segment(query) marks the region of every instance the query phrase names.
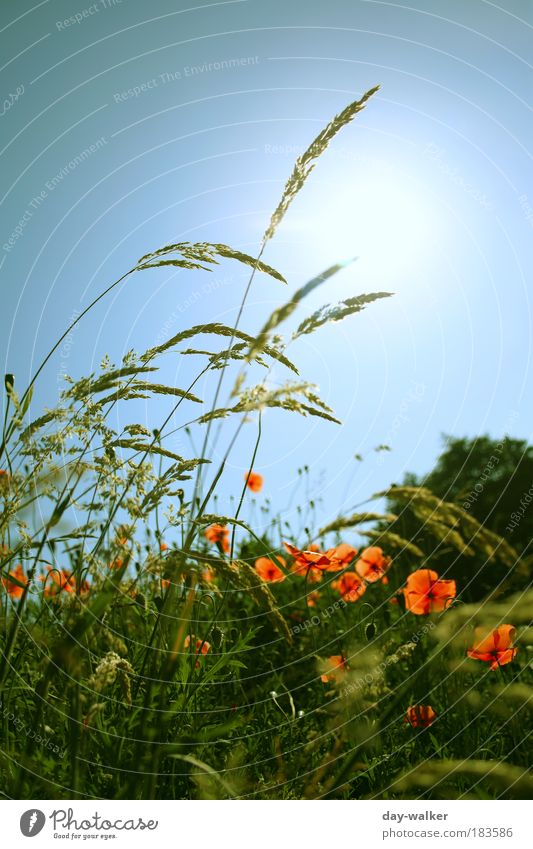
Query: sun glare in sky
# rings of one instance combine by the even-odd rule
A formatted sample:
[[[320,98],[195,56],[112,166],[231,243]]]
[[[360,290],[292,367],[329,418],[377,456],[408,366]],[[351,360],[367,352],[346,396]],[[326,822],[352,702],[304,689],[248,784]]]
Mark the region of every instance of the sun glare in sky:
[[[353,182],[340,184],[333,197],[328,196],[320,215],[328,248],[340,258],[356,255],[373,271],[373,278],[390,287],[398,277],[415,271],[431,254],[431,231],[435,223],[435,213],[421,187],[417,186],[405,175],[369,169],[360,179]]]

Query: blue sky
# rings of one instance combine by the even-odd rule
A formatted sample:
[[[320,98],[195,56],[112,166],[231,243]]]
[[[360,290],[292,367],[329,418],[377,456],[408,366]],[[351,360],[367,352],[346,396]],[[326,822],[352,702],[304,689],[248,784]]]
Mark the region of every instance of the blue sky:
[[[533,20],[532,3],[443,0],[405,4],[372,0],[333,0],[329,3],[244,0],[223,3],[57,0],[33,3],[5,0],[0,10],[4,60],[1,156],[3,178],[1,196],[2,362],[21,387],[76,312],[149,250],[177,240],[224,242],[254,255],[296,157],[336,112],[378,82],[382,90],[322,157],[263,257],[286,276],[290,288],[261,275],[256,279],[241,328],[256,333],[267,314],[298,286],[331,264],[355,256],[359,258],[313,294],[297,313],[296,322],[322,304],[368,291],[395,292],[346,322],[328,327],[291,345],[291,356],[343,421],[343,427],[269,410],[256,466],[265,476],[265,497],[284,507],[301,466],[310,465],[324,521],[412,471],[428,471],[439,451],[442,433],[473,436],[484,432],[531,437],[531,288],[533,205],[531,146],[533,69],[530,63]],[[130,348],[141,350],[190,325],[212,321],[233,322],[248,275],[236,263],[224,262],[212,273],[158,270],[133,277],[82,323],[45,371],[33,401],[34,414],[55,402],[63,370],[77,377],[93,369],[106,351],[116,361]],[[224,494],[238,493],[257,429],[249,424],[226,471]],[[195,373],[193,359],[167,355],[160,378],[183,388]],[[168,408],[158,402],[136,409],[136,418],[156,427]],[[169,446],[186,454],[190,447],[178,431]],[[278,367],[270,377],[277,384],[287,377]],[[197,389],[208,400],[212,381]],[[225,427],[217,453],[233,432]],[[386,454],[373,451],[382,442],[392,447]]]

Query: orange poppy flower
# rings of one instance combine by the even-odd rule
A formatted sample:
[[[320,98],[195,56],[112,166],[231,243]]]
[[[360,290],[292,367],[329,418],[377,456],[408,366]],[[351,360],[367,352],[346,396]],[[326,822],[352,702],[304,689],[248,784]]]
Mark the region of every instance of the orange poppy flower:
[[[366,585],[357,574],[356,572],[349,571],[342,574],[340,578],[332,583],[332,588],[337,589],[345,602],[355,602],[363,595],[366,590]]]
[[[167,589],[170,585],[170,580],[168,579],[162,578],[161,581],[161,585],[162,589]]]
[[[21,564],[17,564],[14,570],[10,572],[7,577],[2,578],[1,582],[3,587],[4,587],[9,595],[13,598],[20,598],[24,592],[23,588],[9,580],[10,576],[27,586],[28,581]]]
[[[162,553],[168,550],[169,547],[168,546],[164,541],[161,541],[160,544],[160,552]]]
[[[284,541],[283,546],[293,558],[298,566],[307,567],[319,568],[323,570],[331,565],[331,560],[327,553],[321,552],[315,544],[307,550],[300,550],[288,543]]]
[[[109,568],[114,569],[121,569],[123,565],[124,561],[121,557],[116,557],[116,558],[112,560],[109,564]]]
[[[277,565],[268,557],[260,557],[255,562],[255,568],[258,574],[264,581],[273,582],[279,582],[284,580],[286,576],[282,569]],[[281,557],[277,557],[278,562],[285,566],[285,560]]]
[[[341,570],[350,564],[357,554],[357,549],[354,548],[346,543],[342,543],[338,546],[330,549],[326,552],[326,556],[330,558],[330,565],[324,570],[333,572]]]
[[[316,583],[321,581],[323,576],[323,572],[321,568],[310,566],[308,564],[295,562],[291,568],[291,572],[306,578],[309,583]]]
[[[70,594],[76,592],[76,580],[70,571],[54,569],[50,566],[47,568],[48,574],[40,578],[44,583],[44,593],[45,597],[56,597],[63,591]],[[80,595],[89,591],[89,582],[83,581],[79,589]]]
[[[493,670],[512,661],[516,656],[518,649],[512,646],[516,631],[514,626],[507,624],[503,624],[488,633],[484,629],[478,628],[475,629],[475,641],[473,647],[466,652],[470,658],[483,661],[490,664],[490,669]]]
[[[200,654],[205,656],[209,651],[211,647],[209,643],[200,639],[196,639],[194,634],[192,635],[192,639],[196,640],[195,645],[195,651],[196,655]],[[184,648],[188,650],[191,644],[191,636],[187,635],[184,642]],[[197,669],[200,665],[199,659],[195,665]]]
[[[251,491],[256,493],[261,491],[264,481],[263,476],[255,472],[251,471],[249,473],[245,473],[244,477],[247,486]]]
[[[121,525],[116,528],[115,535],[115,540],[117,545],[125,546],[128,542],[129,538],[131,535],[131,529],[125,525]]]
[[[428,727],[433,723],[437,716],[436,713],[430,705],[413,705],[408,708],[403,722],[410,724],[413,727]]]
[[[337,682],[342,679],[347,668],[347,661],[341,654],[336,656],[332,656],[327,659],[328,667],[325,672],[321,675],[321,681],[324,683],[332,682],[333,683]]]
[[[205,529],[205,537],[210,542],[219,545],[224,552],[228,552],[230,550],[229,535],[229,529],[225,526],[218,524],[214,524]]]
[[[435,571],[427,569],[420,569],[410,574],[407,579],[406,586],[402,590],[405,600],[406,609],[415,614],[422,615],[442,611],[448,607],[456,595],[456,584],[454,580],[440,580],[438,575]]]
[[[372,583],[384,578],[386,572],[390,566],[392,559],[384,555],[382,549],[376,546],[372,546],[363,550],[355,568],[358,574],[368,582]]]
[[[313,591],[307,595],[307,607],[315,607],[320,598],[320,593],[317,591]]]

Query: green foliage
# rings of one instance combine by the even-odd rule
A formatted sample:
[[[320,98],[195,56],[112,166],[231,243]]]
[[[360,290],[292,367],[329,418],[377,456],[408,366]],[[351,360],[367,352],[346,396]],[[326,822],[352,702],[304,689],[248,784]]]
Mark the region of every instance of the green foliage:
[[[528,494],[533,478],[533,449],[524,442],[506,436],[496,440],[483,435],[474,439],[446,437],[443,450],[432,471],[421,477],[406,475],[405,486],[425,487],[434,493],[435,502],[428,503],[425,517],[410,498],[397,498],[400,492],[393,487],[388,494],[388,507],[394,512],[401,512],[401,532],[427,552],[438,569],[448,569],[451,577],[460,579],[469,574],[466,598],[472,600],[480,599],[490,592],[504,592],[526,585],[528,580],[531,537],[527,511]],[[450,556],[446,546],[437,546],[431,519],[437,518],[433,508],[442,498],[456,505],[453,520],[465,528],[470,547],[475,546],[484,557],[473,562],[468,552]]]
[[[413,794],[483,797],[520,796],[532,792],[522,720],[530,710],[531,670],[527,662],[531,593],[509,593],[520,567],[517,550],[493,527],[444,488],[448,460],[436,469],[436,493],[412,480],[379,494],[393,506],[385,513],[369,511],[340,516],[315,533],[315,503],[310,497],[298,510],[303,528],[294,528],[266,499],[260,508],[267,530],[255,531],[253,506],[248,519],[248,475],[233,513],[221,516],[215,499],[231,453],[245,424],[257,424],[257,441],[246,468],[254,467],[261,436],[261,411],[267,407],[338,421],[312,385],[304,379],[273,386],[267,380],[273,363],[299,374],[272,333],[312,291],[344,266],[338,263],[307,283],[267,319],[258,335],[237,326],[256,270],[285,283],[283,276],[264,262],[220,243],[175,243],[143,256],[134,268],[99,295],[66,332],[133,271],[170,266],[189,272],[208,270],[223,257],[253,269],[235,327],[210,322],[185,329],[139,356],[130,350],[118,367],[105,359],[98,372],[68,381],[56,406],[29,420],[33,384],[66,334],[53,346],[20,399],[12,375],[7,375],[0,483],[0,717],[1,721],[0,780],[4,796],[15,798],[318,798],[407,798]],[[420,566],[453,570],[453,557],[470,561],[476,570],[488,560],[505,567],[506,590],[471,605],[463,577],[457,574],[458,594],[449,608],[422,616],[403,608],[405,576]],[[292,540],[303,548],[318,537],[325,550],[345,540],[363,549],[368,538],[394,559],[387,575],[366,573],[357,601],[343,587],[368,562],[349,554],[350,564],[326,559],[321,572],[289,556],[282,543]],[[266,231],[260,255],[321,154],[375,93],[375,87],[330,122],[298,161]],[[503,623],[516,625],[518,653],[492,672],[465,653],[474,638],[474,624],[489,630]],[[180,388],[151,381],[160,356],[170,351],[206,359],[190,387]],[[295,337],[357,312],[388,293],[374,293],[322,308],[299,324]],[[202,427],[204,448],[187,457],[172,450],[168,425],[181,417],[180,430]],[[131,401],[154,396],[167,407],[162,420],[146,426],[129,415]],[[204,435],[212,421],[237,416],[238,422],[225,452]],[[430,729],[405,723],[407,708],[430,702],[437,716]],[[210,403],[192,392],[201,377],[219,380]],[[202,334],[228,346],[219,351],[180,345]],[[238,368],[228,400],[219,399],[223,374],[234,365]],[[247,380],[257,365],[268,370],[262,383]],[[190,423],[190,411],[200,402],[206,413]],[[207,485],[200,474],[208,463],[213,472]]]

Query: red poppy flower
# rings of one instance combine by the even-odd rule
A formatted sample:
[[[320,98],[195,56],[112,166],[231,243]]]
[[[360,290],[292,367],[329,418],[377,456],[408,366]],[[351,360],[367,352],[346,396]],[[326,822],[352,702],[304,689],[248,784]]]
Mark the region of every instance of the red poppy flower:
[[[456,595],[456,584],[454,580],[440,580],[437,572],[427,569],[419,569],[408,576],[405,588],[400,591],[404,594],[406,609],[415,614],[422,615],[442,611],[448,607]]]
[[[192,635],[192,639],[196,641],[195,644],[195,651],[196,655],[200,654],[204,656],[208,653],[211,647],[209,643],[200,639],[196,639],[194,634]],[[191,644],[191,636],[187,635],[184,642],[184,648],[188,650]],[[197,660],[195,666],[197,669],[200,665],[199,660]]]
[[[326,556],[330,558],[330,564],[324,571],[339,571],[348,566],[353,560],[357,554],[357,549],[354,548],[346,543],[341,543],[340,545],[330,549],[326,552]]]
[[[246,484],[252,492],[260,492],[263,486],[264,481],[263,476],[255,472],[251,471],[249,473],[245,473],[244,477],[246,481]]]
[[[205,537],[210,542],[219,545],[224,552],[228,552],[230,550],[229,535],[229,529],[225,526],[218,524],[214,524],[205,529]]]
[[[255,562],[255,568],[258,574],[264,581],[273,582],[279,582],[285,579],[285,574],[279,566],[272,560],[268,557],[260,557]],[[279,556],[275,559],[285,567],[285,559]]]
[[[326,667],[326,671],[321,675],[321,681],[324,683],[333,682],[337,682],[342,679],[347,668],[347,660],[341,655],[328,657],[327,661],[328,667]]]
[[[192,635],[192,640],[196,639],[195,647],[197,654],[201,653],[202,655],[206,655],[210,649],[210,644],[206,641],[204,641],[198,638],[197,640],[194,635]],[[191,641],[191,636],[187,635],[184,642],[184,647],[188,649],[190,647]]]
[[[392,559],[384,555],[382,549],[376,546],[372,546],[364,549],[356,565],[356,572],[367,582],[372,583],[384,578],[386,572],[391,565]]]
[[[291,572],[306,578],[309,583],[316,583],[321,581],[323,576],[323,572],[322,568],[310,566],[306,563],[302,563],[294,562],[291,568]]]
[[[294,559],[298,566],[318,568],[324,570],[331,564],[331,560],[327,553],[322,552],[314,545],[307,550],[300,550],[285,541],[283,544],[287,551]]]
[[[363,595],[366,590],[366,585],[355,572],[348,571],[342,574],[338,580],[332,583],[332,588],[337,589],[345,602],[355,602]]]
[[[76,592],[76,580],[70,571],[54,569],[50,566],[46,568],[48,572],[46,576],[41,576],[41,579],[44,583],[44,593],[45,597],[57,597],[62,591],[71,594]],[[83,594],[88,592],[90,587],[88,581],[83,581],[79,588],[79,593]]]
[[[413,727],[428,727],[433,723],[437,716],[436,713],[430,705],[413,705],[408,708],[404,722],[409,724]]]
[[[475,628],[475,641],[473,647],[467,651],[468,656],[473,659],[484,661],[490,664],[490,669],[493,670],[512,661],[516,656],[518,649],[512,646],[516,631],[514,626],[507,624],[503,624],[488,633],[485,629]]]
[[[9,580],[11,576],[24,585],[28,585],[28,579],[25,574],[21,564],[17,564],[14,570],[10,572],[7,577],[2,578],[1,582],[3,587],[4,587],[9,595],[13,598],[20,598],[24,592],[23,588]]]

